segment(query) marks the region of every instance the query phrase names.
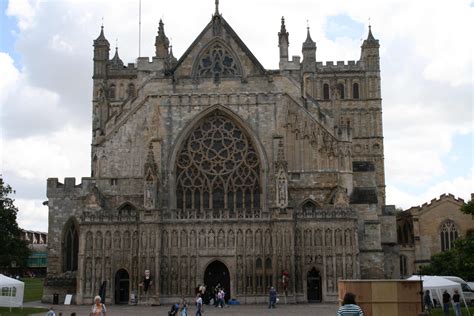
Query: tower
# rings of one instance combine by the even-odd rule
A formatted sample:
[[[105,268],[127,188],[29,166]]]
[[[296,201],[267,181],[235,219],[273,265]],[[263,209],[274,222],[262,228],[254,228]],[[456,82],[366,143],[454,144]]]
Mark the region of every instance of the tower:
[[[104,34],[104,28],[102,24],[101,31],[99,37],[95,40],[93,45],[94,47],[94,59],[93,57],[94,64],[93,79],[102,79],[106,78],[107,74],[107,65],[109,58],[110,45]]]
[[[315,72],[316,68],[316,44],[312,39],[310,33],[309,27],[307,27],[307,37],[305,41],[302,46],[302,51],[303,57],[302,68],[303,74],[308,72],[313,73]]]
[[[280,57],[280,63],[283,62],[287,62],[288,60],[288,56],[289,38],[289,34],[286,30],[285,21],[283,16],[281,19],[281,28],[279,33],[278,34],[279,39]]]
[[[160,19],[158,31],[158,34],[155,39],[156,57],[160,59],[165,59],[168,57],[169,51],[169,40],[165,34],[163,21]]]

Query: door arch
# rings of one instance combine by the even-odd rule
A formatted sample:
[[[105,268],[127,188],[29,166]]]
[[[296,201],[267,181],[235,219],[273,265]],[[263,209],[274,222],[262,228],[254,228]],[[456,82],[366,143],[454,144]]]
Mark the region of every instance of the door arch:
[[[224,288],[225,294],[225,300],[227,301],[231,298],[230,287],[230,274],[228,269],[225,264],[218,260],[215,260],[208,265],[205,271],[204,276],[204,282],[208,290],[208,293],[213,295],[215,287],[219,284]]]
[[[320,273],[314,266],[307,274],[307,298],[308,302],[321,302],[322,300],[322,295],[321,278]]]
[[[129,300],[130,286],[130,281],[129,274],[125,269],[121,269],[116,272],[115,279],[115,303],[118,304],[128,304]]]

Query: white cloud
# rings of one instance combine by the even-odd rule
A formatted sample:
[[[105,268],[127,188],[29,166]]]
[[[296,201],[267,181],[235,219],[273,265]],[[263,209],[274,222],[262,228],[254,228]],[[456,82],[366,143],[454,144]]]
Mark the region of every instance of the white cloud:
[[[18,25],[21,30],[25,30],[30,27],[31,27],[34,20],[35,14],[36,13],[35,6],[36,1],[20,0],[13,1],[9,1],[8,7],[6,13],[11,16],[16,16],[19,20]]]
[[[42,204],[42,200],[16,199],[15,204],[19,210],[17,214],[17,220],[20,224],[20,227],[23,229],[45,232],[49,231],[48,230],[48,207]]]
[[[471,169],[465,177],[455,177],[455,178],[437,183],[427,188],[423,192],[416,194],[412,193],[392,185],[388,185],[386,189],[387,193],[387,204],[393,204],[404,209],[407,209],[413,206],[418,206],[435,198],[437,198],[443,194],[453,194],[455,197],[464,199],[465,202],[471,200],[471,193],[474,193],[474,169]]]

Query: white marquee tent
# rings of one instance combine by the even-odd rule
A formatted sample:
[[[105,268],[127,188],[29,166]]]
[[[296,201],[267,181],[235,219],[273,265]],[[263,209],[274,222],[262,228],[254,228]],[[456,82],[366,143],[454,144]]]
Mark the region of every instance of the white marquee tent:
[[[24,283],[15,279],[6,276],[0,273],[0,306],[9,307],[20,307],[23,305],[24,287]]]
[[[460,284],[450,280],[444,278],[439,276],[434,276],[422,275],[421,277],[423,281],[423,291],[429,290],[431,295],[432,300],[436,299],[438,303],[442,303],[442,295],[445,290],[450,294],[452,299],[453,293],[454,295],[454,290],[458,290],[462,300],[467,309],[467,305],[463,293],[462,289]],[[419,281],[421,276],[417,275],[413,275],[407,279],[410,280],[415,280]]]

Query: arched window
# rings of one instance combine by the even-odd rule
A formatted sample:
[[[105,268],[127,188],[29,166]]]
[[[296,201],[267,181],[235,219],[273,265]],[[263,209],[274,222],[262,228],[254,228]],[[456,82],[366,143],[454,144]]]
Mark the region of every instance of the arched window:
[[[329,100],[330,96],[329,95],[329,84],[325,83],[323,86],[323,99],[325,100]]]
[[[128,202],[123,203],[118,209],[118,214],[121,216],[129,216],[133,215],[133,214],[136,209],[136,207],[130,203]]]
[[[345,98],[344,89],[344,85],[342,83],[338,83],[340,84],[337,84],[337,88],[339,96],[340,99],[344,99]]]
[[[226,117],[217,112],[198,123],[185,142],[177,156],[176,165],[176,193],[177,209],[225,209],[234,210],[238,208],[260,208],[260,163],[257,153],[250,140],[238,126]]]
[[[408,275],[407,266],[407,259],[405,255],[400,255],[400,259],[399,257],[400,263],[400,271],[401,277],[407,276]]]
[[[109,88],[109,98],[111,99],[115,99],[116,97],[116,87],[113,83]]]
[[[64,254],[63,261],[63,271],[76,271],[78,264],[78,233],[74,221],[70,220],[65,227],[64,241],[63,256]]]
[[[359,85],[358,83],[354,83],[353,85],[353,89],[352,93],[353,91],[352,95],[353,93],[353,99],[359,99]]]
[[[130,98],[134,98],[135,96],[135,85],[132,83],[131,82],[128,86],[128,97]]]
[[[455,239],[458,239],[458,231],[453,221],[446,221],[441,227],[440,231],[441,247],[441,251],[445,251],[450,249],[453,248]]]
[[[309,216],[314,215],[317,209],[317,206],[313,201],[309,200],[310,201],[306,201],[302,206],[303,217],[304,216]]]

